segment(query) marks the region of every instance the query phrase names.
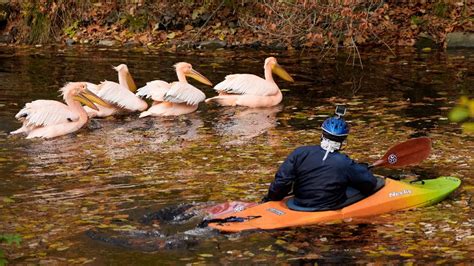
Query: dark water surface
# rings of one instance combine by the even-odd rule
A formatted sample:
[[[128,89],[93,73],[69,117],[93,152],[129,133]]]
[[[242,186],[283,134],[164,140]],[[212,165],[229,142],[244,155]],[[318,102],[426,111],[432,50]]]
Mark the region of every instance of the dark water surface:
[[[474,96],[474,51],[462,50],[446,52],[419,53],[415,51],[399,51],[396,56],[382,50],[363,54],[364,69],[348,65],[346,56],[320,59],[320,53],[274,53],[250,51],[230,51],[152,54],[142,51],[121,51],[81,49],[20,49],[0,48],[0,233],[16,233],[23,237],[21,247],[1,245],[11,263],[64,263],[120,264],[227,263],[299,263],[304,262],[337,263],[354,262],[358,263],[379,262],[453,263],[474,261],[474,216],[471,199],[474,193],[473,158],[474,137],[462,133],[460,126],[447,121],[447,113],[461,95]],[[115,228],[126,232],[137,228],[137,217],[146,212],[181,203],[195,204],[233,200],[257,201],[264,195],[276,169],[287,154],[300,145],[319,143],[320,123],[333,112],[335,103],[346,103],[349,107],[347,118],[352,126],[346,152],[359,161],[375,161],[393,144],[411,137],[428,136],[433,139],[433,154],[419,166],[396,170],[376,169],[376,173],[412,178],[432,178],[443,175],[458,176],[463,182],[461,188],[446,200],[435,206],[393,213],[365,220],[276,231],[223,235],[213,232],[200,233],[197,241],[183,247],[146,251],[119,247],[92,240],[83,233],[92,228]],[[59,99],[58,89],[67,81],[88,81],[96,83],[105,79],[116,81],[116,73],[110,66],[126,62],[139,87],[153,79],[176,80],[172,64],[186,60],[215,84],[231,73],[252,73],[262,75],[264,57],[275,55],[296,81],[293,85],[276,78],[285,96],[281,105],[267,109],[223,108],[201,104],[197,112],[176,118],[138,118],[138,114],[106,119],[95,119],[77,133],[49,140],[27,140],[7,134],[21,125],[13,117],[25,103],[38,99]],[[209,97],[215,95],[212,89],[191,81]]]

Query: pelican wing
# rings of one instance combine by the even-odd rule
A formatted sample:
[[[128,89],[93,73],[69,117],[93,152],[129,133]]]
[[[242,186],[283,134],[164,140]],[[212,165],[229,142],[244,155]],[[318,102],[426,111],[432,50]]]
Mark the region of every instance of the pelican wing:
[[[92,92],[97,95],[99,90],[98,85],[88,82],[85,82],[87,89],[88,89]]]
[[[169,102],[178,103],[185,103],[189,105],[196,105],[200,102],[204,101],[206,97],[204,93],[190,84],[183,82],[173,82],[170,89],[166,93],[164,96],[164,100]]]
[[[70,122],[76,121],[79,119],[79,115],[71,110],[68,106],[60,102],[52,100],[36,100],[26,104],[25,107],[18,112],[15,117],[20,120],[24,120],[27,122],[27,126],[47,126]]]
[[[144,103],[142,99],[138,98],[135,94],[125,87],[115,82],[105,81],[98,85],[98,90],[96,94],[102,99],[108,102],[116,105],[122,108],[134,111],[142,109]]]
[[[164,101],[164,96],[166,92],[170,89],[171,85],[167,82],[160,80],[154,80],[156,81],[147,82],[147,84],[143,87],[139,88],[136,94],[137,96],[149,98],[154,99],[152,100],[160,102]]]
[[[235,74],[231,75],[226,75],[225,80],[217,84],[214,89],[220,92],[224,92],[234,94],[245,94],[262,96],[266,96],[273,95],[277,93],[279,89],[276,83],[268,81],[258,76],[251,74]]]

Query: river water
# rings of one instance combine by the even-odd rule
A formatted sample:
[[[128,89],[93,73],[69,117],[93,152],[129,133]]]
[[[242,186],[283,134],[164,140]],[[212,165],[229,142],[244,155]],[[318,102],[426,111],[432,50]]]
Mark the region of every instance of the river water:
[[[384,50],[362,53],[363,68],[352,66],[352,59],[342,54],[336,57],[309,51],[298,52],[232,51],[154,52],[143,50],[106,50],[87,48],[41,48],[15,49],[3,47],[0,51],[0,234],[19,234],[23,239],[20,246],[0,245],[10,263],[115,264],[257,263],[261,264],[314,262],[321,263],[454,263],[472,261],[474,257],[474,216],[471,199],[474,193],[473,158],[474,138],[462,132],[460,125],[448,121],[447,114],[461,95],[474,96],[474,50],[423,53],[415,50],[397,50],[396,55]],[[139,219],[144,213],[183,203],[196,205],[237,200],[258,201],[264,196],[275,171],[288,153],[298,146],[319,143],[321,121],[332,114],[336,103],[348,105],[347,118],[352,128],[345,152],[358,161],[374,162],[392,145],[412,137],[429,136],[433,141],[433,153],[420,165],[397,170],[377,169],[375,173],[406,178],[433,178],[444,174],[462,178],[462,186],[447,199],[435,206],[393,213],[358,221],[347,221],[293,229],[225,235],[214,232],[198,232],[180,245],[164,248],[163,242],[149,237],[144,245],[139,236],[135,243],[125,247],[91,239],[84,233],[91,229],[112,229],[127,233],[140,229]],[[201,105],[196,113],[174,118],[138,118],[138,114],[94,120],[76,133],[50,140],[28,140],[7,134],[21,125],[13,117],[26,103],[36,99],[60,99],[58,90],[66,81],[86,81],[97,83],[105,79],[117,81],[112,65],[127,64],[138,86],[155,79],[177,80],[172,65],[180,61],[187,61],[215,84],[231,73],[253,73],[263,76],[263,62],[266,56],[275,56],[297,82],[291,83],[275,78],[285,96],[281,105],[272,108],[254,109]],[[212,89],[191,81],[209,97],[216,95]],[[154,226],[157,231],[172,234],[180,228]]]

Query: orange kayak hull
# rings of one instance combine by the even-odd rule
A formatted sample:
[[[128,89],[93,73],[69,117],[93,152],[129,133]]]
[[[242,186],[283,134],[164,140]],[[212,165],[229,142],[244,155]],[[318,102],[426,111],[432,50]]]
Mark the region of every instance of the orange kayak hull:
[[[294,211],[287,207],[286,202],[289,198],[286,198],[281,201],[270,201],[241,211],[214,217],[221,219],[232,216],[245,218],[243,222],[210,223],[209,226],[223,232],[238,232],[248,230],[266,230],[302,226],[334,221],[351,218],[365,217],[377,215],[393,211],[425,206],[434,204],[444,199],[453,191],[460,186],[461,182],[457,177],[439,177],[438,178],[412,183],[394,180],[386,178],[384,187],[372,195],[344,208],[337,210],[309,212]]]

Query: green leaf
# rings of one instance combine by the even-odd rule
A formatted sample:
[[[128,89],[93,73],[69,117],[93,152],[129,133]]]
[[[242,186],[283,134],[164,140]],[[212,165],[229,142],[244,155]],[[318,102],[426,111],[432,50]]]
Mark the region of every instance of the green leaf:
[[[9,262],[5,259],[4,259],[3,254],[0,249],[0,266],[4,266],[8,264],[6,263]]]
[[[411,19],[411,23],[415,25],[419,25],[424,23],[424,20],[420,17],[416,16],[412,16]]]
[[[11,243],[16,243],[17,246],[19,246],[22,239],[20,235],[14,234],[6,234],[4,235],[0,235],[0,242],[5,242],[9,245],[13,244]]]
[[[71,38],[75,36],[78,28],[79,21],[74,21],[73,24],[68,27],[64,29],[64,33],[69,37]]]
[[[455,106],[450,112],[448,116],[451,121],[456,122],[460,122],[468,118],[469,118],[469,111],[467,108]]]

